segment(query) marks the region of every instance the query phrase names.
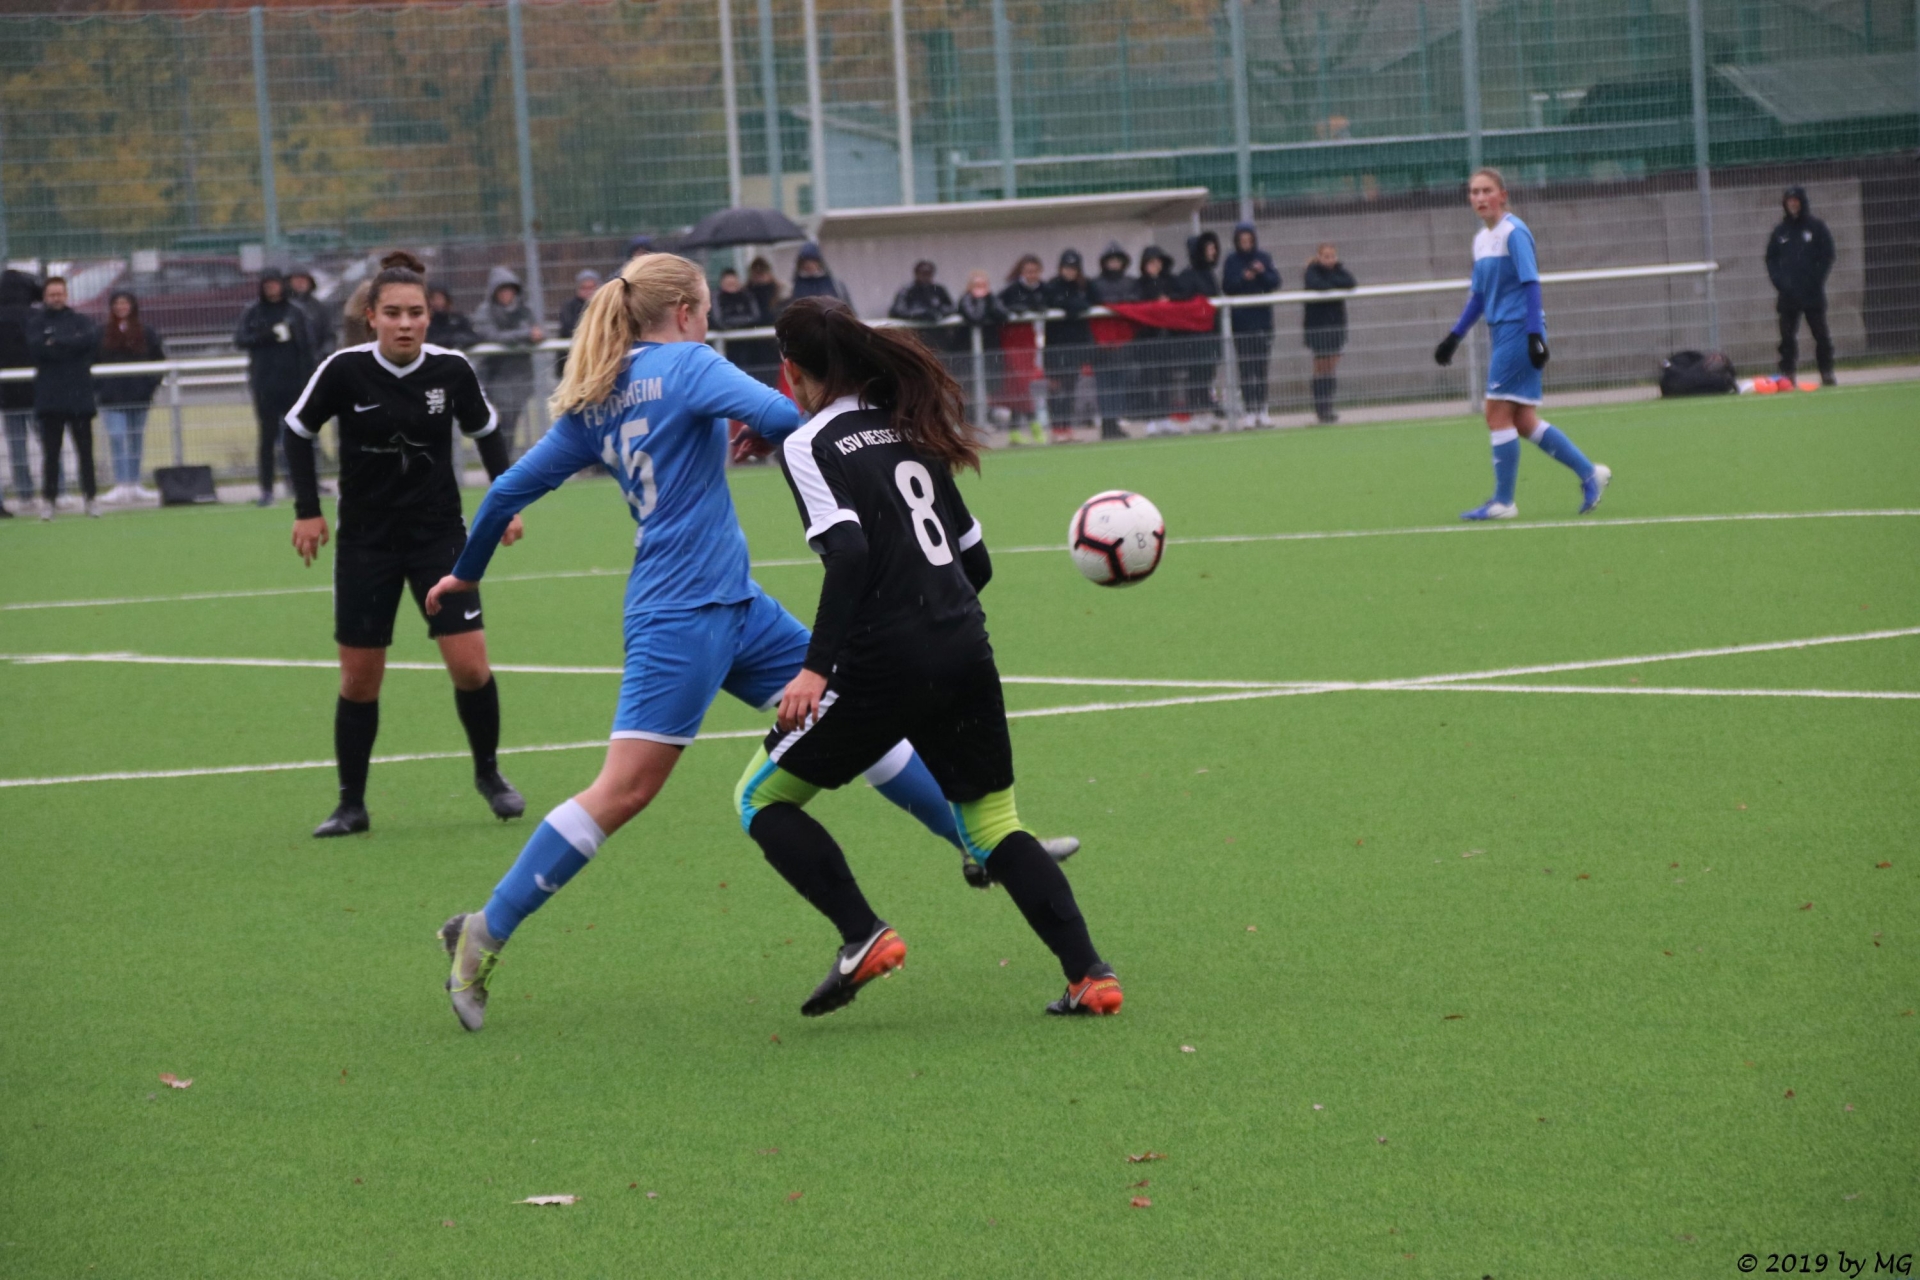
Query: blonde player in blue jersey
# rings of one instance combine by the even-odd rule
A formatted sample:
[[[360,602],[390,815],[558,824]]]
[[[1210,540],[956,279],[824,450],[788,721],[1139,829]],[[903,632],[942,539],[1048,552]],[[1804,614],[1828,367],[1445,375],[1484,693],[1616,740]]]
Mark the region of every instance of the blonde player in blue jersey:
[[[1564,433],[1538,416],[1542,397],[1542,370],[1550,358],[1534,240],[1527,226],[1507,210],[1508,195],[1503,176],[1494,168],[1479,168],[1470,179],[1468,199],[1485,226],[1474,238],[1472,288],[1468,302],[1455,325],[1434,351],[1435,361],[1448,366],[1462,338],[1484,314],[1488,326],[1491,349],[1484,411],[1491,439],[1495,487],[1492,499],[1461,515],[1467,521],[1511,519],[1518,513],[1514,500],[1520,452],[1519,438],[1522,434],[1578,476],[1582,491],[1581,515],[1596,508],[1612,476],[1608,467],[1590,462]]]
[[[433,616],[443,598],[474,589],[514,515],[585,468],[602,467],[615,478],[638,529],[624,612],[625,670],[605,763],[593,785],[548,813],[482,911],[454,915],[440,932],[454,965],[447,985],[457,1017],[470,1032],[483,1024],[489,981],[501,948],[517,926],[584,867],[608,836],[637,815],[658,794],[722,688],[758,709],[773,705],[804,663],[811,633],[750,579],[747,544],[734,512],[725,474],[729,420],[740,421],[771,444],[800,425],[795,403],[738,370],[706,345],[708,287],[698,265],[672,254],[636,258],[594,294],[580,322],[562,382],[552,398],[556,421],[537,445],[492,484],[454,569],[427,594],[426,611]],[[865,775],[881,793],[956,847],[960,838],[944,796],[925,764],[902,742]],[[1079,844],[1067,836],[1049,843],[1049,854],[1063,859]]]

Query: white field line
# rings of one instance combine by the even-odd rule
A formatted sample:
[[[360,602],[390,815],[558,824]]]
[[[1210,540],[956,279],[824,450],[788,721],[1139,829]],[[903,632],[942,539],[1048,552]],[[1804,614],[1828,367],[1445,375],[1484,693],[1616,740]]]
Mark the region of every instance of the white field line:
[[[1457,534],[1491,530],[1517,531],[1582,529],[1827,519],[1920,517],[1920,508],[1900,508],[1689,515],[1516,523],[1496,522],[1362,530],[1307,531],[1259,534],[1172,537],[1168,545],[1216,545],[1340,540],[1420,535]],[[271,597],[331,593],[329,585],[104,598],[0,603],[0,612],[99,607]],[[490,575],[485,581],[492,584],[628,576],[630,568],[593,568],[545,573]],[[817,566],[817,557],[753,560],[753,569]],[[1058,544],[993,547],[995,554],[1042,554],[1062,551]]]
[[[1480,683],[1492,677],[1548,671],[1559,672],[1794,649],[1832,644],[1920,635],[1920,627],[1620,658],[1556,664],[1551,666],[1362,682],[1303,682],[1280,685],[1248,685],[1226,692],[1111,702],[1096,702],[1009,711],[1009,720],[1209,704],[1350,691],[1408,692],[1423,691],[1646,694],[1670,696],[1747,697],[1799,697],[1829,699],[1918,700],[1920,692],[1685,688],[1558,685],[1528,686]],[[143,780],[275,772],[332,767],[332,761],[304,761],[267,764],[106,773],[35,778],[0,779],[0,789],[90,782]],[[501,755],[601,748],[605,740],[503,748]],[[375,757],[375,764],[465,758],[469,753],[454,751]],[[722,740],[760,737],[765,729],[701,733],[700,740]],[[1025,679],[1047,684],[1083,683],[1053,676]],[[1160,687],[1166,682],[1139,682],[1138,687]]]

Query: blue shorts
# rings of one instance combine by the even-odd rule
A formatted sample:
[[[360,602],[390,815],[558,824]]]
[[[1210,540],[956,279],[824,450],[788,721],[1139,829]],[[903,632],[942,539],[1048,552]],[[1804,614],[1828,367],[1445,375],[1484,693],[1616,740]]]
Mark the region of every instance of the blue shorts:
[[[753,583],[753,596],[745,602],[631,616],[626,619],[624,672],[611,737],[683,745],[692,742],[713,699],[722,688],[756,709],[769,709],[802,666],[811,637],[808,629]]]
[[[1509,323],[1489,326],[1491,345],[1486,398],[1538,406],[1543,401],[1542,371],[1533,367],[1529,358],[1524,323]]]

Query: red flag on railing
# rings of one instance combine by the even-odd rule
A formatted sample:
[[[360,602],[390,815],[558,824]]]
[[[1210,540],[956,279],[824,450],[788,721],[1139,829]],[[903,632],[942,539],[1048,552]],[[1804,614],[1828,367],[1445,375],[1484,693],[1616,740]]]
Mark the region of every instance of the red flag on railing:
[[[1154,327],[1190,332],[1210,332],[1217,327],[1215,306],[1207,297],[1195,297],[1189,299],[1110,303],[1109,309],[1131,321]],[[1099,334],[1100,318],[1090,320],[1097,341],[1125,341],[1131,334],[1115,339],[1102,339]]]

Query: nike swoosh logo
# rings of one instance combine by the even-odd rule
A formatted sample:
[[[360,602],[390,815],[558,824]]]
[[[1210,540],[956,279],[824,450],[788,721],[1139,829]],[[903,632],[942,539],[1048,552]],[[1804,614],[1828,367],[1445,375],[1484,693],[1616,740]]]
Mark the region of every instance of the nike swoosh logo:
[[[561,886],[551,883],[543,876],[537,873],[535,879],[537,887],[542,891],[550,895],[556,893]]]
[[[464,615],[465,620],[472,620],[480,616],[482,610],[476,609],[477,610],[467,611]]]
[[[376,403],[364,405],[355,405],[353,410],[357,413],[366,413],[371,411],[380,407],[377,401]]]
[[[858,957],[851,960],[842,955],[838,963],[839,973],[843,976],[851,975],[859,965]]]

